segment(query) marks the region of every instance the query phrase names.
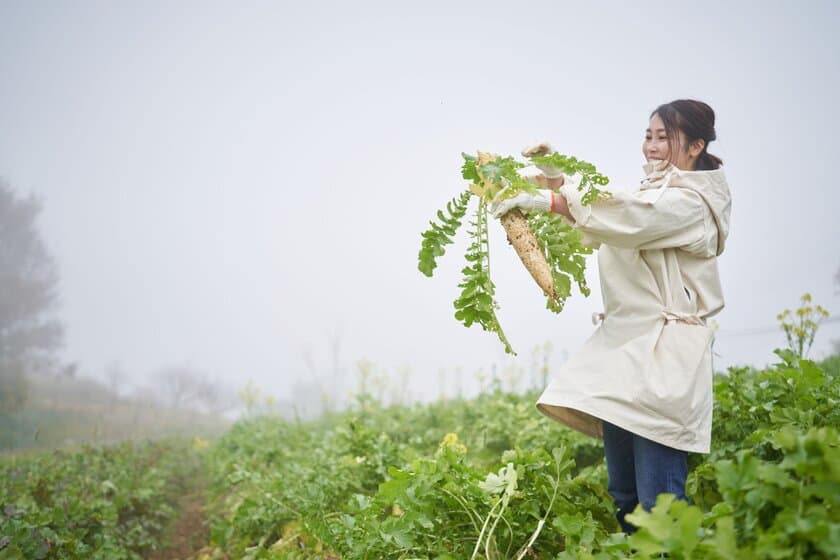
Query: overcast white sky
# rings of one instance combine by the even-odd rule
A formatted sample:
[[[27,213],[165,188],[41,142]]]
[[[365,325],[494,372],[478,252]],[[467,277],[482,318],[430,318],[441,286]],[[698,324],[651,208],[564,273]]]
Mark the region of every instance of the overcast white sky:
[[[717,112],[718,139],[709,149],[723,158],[734,199],[728,251],[719,259],[727,307],[719,316],[716,366],[773,361],[771,349],[784,343],[781,333],[740,334],[743,330],[774,326],[780,309],[794,307],[805,290],[836,315],[840,306],[832,278],[840,265],[840,197],[834,170],[840,117],[840,19],[836,2],[446,2],[62,1],[0,0],[0,175],[22,194],[37,193],[45,202],[40,224],[61,272],[61,317],[68,329],[63,357],[95,376],[114,360],[140,377],[168,365],[189,365],[240,386],[250,379],[265,390],[286,397],[295,379],[312,378],[305,354],[322,374],[331,367],[331,339],[340,339],[340,360],[349,377],[357,359],[366,358],[391,372],[408,365],[414,396],[436,396],[442,380],[451,395],[457,367],[468,390],[476,369],[530,364],[530,349],[550,339],[557,364],[563,350],[574,353],[593,329],[589,316],[602,308],[594,256],[586,273],[594,294],[572,299],[560,317],[545,311],[539,292],[503,240],[501,227],[494,228],[493,262],[502,322],[521,359],[506,362],[499,342],[479,329],[465,329],[452,318],[466,239],[449,249],[432,280],[415,269],[420,234],[436,210],[462,189],[460,152],[480,149],[514,154],[533,140],[550,139],[559,150],[592,161],[621,189],[637,185],[643,161],[640,145],[651,109],[677,97],[706,100]],[[840,323],[823,328],[811,355],[820,357],[840,335]]]

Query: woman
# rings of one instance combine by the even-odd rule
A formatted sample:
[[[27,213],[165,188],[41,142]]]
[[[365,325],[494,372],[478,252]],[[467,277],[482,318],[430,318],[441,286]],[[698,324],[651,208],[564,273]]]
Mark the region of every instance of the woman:
[[[549,168],[535,181],[559,192],[546,191],[537,195],[525,194],[493,204],[494,215],[500,216],[513,207],[558,212],[583,234],[584,243],[597,249],[604,312],[592,316],[601,323],[580,351],[562,366],[535,404],[542,413],[583,433],[604,439],[610,493],[616,502],[618,519],[625,532],[634,530],[623,518],[640,503],[649,511],[659,493],[669,492],[684,500],[688,452],[709,453],[712,412],[712,331],[705,322],[724,307],[717,265],[728,233],[731,198],[719,158],[708,153],[708,144],[715,139],[714,112],[707,104],[693,100],[677,100],[653,110],[643,146],[645,178],[634,193],[615,192],[610,198],[584,206],[575,180]]]

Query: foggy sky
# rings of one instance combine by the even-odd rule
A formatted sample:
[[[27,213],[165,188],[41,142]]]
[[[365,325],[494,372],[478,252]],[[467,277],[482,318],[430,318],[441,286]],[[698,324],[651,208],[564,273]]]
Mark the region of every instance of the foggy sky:
[[[61,272],[61,317],[68,331],[62,357],[94,376],[115,360],[137,377],[174,364],[193,366],[240,387],[249,379],[265,390],[286,397],[294,380],[327,374],[335,340],[349,389],[355,362],[363,357],[390,371],[408,366],[414,396],[452,394],[456,367],[469,387],[478,368],[529,366],[531,348],[551,340],[554,364],[576,351],[593,330],[589,315],[602,309],[594,255],[586,274],[594,293],[587,299],[575,293],[559,317],[547,312],[539,292],[493,223],[492,262],[502,325],[521,358],[507,361],[495,336],[459,325],[452,316],[466,241],[462,234],[430,280],[416,270],[420,236],[437,209],[463,189],[460,152],[481,149],[516,155],[526,143],[549,139],[558,150],[592,161],[611,178],[612,189],[632,189],[641,177],[641,141],[651,109],[682,96],[705,100],[716,110],[718,140],[708,150],[722,158],[733,195],[732,224],[726,251],[719,261],[727,307],[717,316],[716,369],[739,363],[768,364],[782,333],[743,334],[744,330],[775,326],[778,311],[796,306],[803,291],[837,315],[840,304],[832,279],[840,264],[840,200],[835,177],[840,47],[836,2],[530,2],[394,2],[0,1],[0,173],[20,194],[37,193],[45,203],[39,226]],[[811,356],[824,356],[840,329],[834,322],[820,332]]]

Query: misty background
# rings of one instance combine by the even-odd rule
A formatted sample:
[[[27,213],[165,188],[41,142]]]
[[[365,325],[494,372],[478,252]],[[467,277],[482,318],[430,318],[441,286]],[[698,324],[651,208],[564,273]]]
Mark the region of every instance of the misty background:
[[[775,316],[806,292],[833,314],[818,332],[810,357],[826,357],[840,340],[840,202],[833,165],[840,111],[838,8],[834,2],[632,2],[492,2],[356,3],[34,1],[0,0],[0,179],[19,196],[40,200],[37,228],[56,266],[58,299],[51,315],[64,326],[53,367],[110,383],[115,391],[152,390],[174,395],[161,373],[180,369],[212,382],[229,395],[258,393],[310,413],[321,409],[325,396],[335,407],[348,400],[362,378],[405,400],[475,393],[495,374],[521,386],[537,385],[535,362],[556,367],[593,332],[590,315],[602,309],[594,254],[588,259],[589,298],[574,292],[561,316],[546,312],[541,294],[505,241],[500,225],[492,229],[492,264],[501,322],[519,357],[508,357],[493,334],[460,325],[453,316],[466,240],[463,231],[429,280],[416,269],[421,234],[436,211],[463,189],[460,153],[479,149],[514,155],[533,141],[550,140],[557,150],[594,162],[616,189],[633,189],[641,177],[641,145],[650,112],[659,104],[683,97],[705,100],[717,111],[717,139],[708,150],[722,158],[734,198],[728,248],[719,261],[727,307],[716,317],[715,368],[774,362],[773,348],[786,345]]]

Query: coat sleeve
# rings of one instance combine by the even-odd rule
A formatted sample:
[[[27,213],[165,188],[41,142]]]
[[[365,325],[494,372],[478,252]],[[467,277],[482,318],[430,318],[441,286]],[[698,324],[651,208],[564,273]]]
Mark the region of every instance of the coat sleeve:
[[[640,250],[649,249],[681,248],[699,256],[706,256],[709,247],[715,247],[717,230],[713,225],[709,228],[710,211],[700,195],[691,189],[675,187],[642,190],[634,193],[616,192],[608,199],[599,200],[587,205],[581,204],[581,193],[574,181],[570,181],[561,188],[561,193],[566,197],[570,212],[575,219],[575,226],[583,235],[583,241],[596,249],[601,243],[617,247]]]

